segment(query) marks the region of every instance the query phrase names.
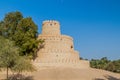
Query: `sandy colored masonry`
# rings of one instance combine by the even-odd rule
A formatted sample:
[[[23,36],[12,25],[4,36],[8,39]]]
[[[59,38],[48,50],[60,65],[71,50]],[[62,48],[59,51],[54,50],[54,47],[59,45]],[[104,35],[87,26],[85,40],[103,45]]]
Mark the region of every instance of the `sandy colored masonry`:
[[[62,35],[60,29],[60,25],[58,21],[48,20],[49,21],[44,21],[42,25],[42,32],[38,37],[38,39],[42,39],[45,40],[44,44],[44,48],[43,48],[40,50],[39,50],[37,54],[38,54],[38,56],[34,63],[35,65],[40,66],[62,66],[77,67],[89,67],[89,62],[87,61],[83,61],[78,58],[80,58],[79,55],[78,51],[74,50],[74,46],[73,39],[72,37],[66,35]]]

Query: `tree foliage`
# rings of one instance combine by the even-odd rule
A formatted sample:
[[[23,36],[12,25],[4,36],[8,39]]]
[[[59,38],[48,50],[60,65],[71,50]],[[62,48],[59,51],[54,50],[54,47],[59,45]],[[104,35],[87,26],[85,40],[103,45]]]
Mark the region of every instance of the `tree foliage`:
[[[20,53],[19,54],[23,56],[25,55],[31,57],[29,58],[35,59],[36,55],[37,57],[36,53],[37,49],[38,51],[38,47],[39,43],[43,43],[43,41],[41,40],[37,40],[38,30],[37,26],[34,22],[31,17],[24,18],[22,14],[19,12],[11,12],[7,14],[6,14],[3,20],[1,21],[0,22],[0,35],[15,42],[15,45],[19,47],[20,51]]]
[[[92,59],[90,62],[90,66],[93,68],[102,69],[114,72],[116,72],[120,73],[120,60],[115,60],[111,61],[109,60],[105,57],[104,57],[100,59]]]
[[[108,63],[105,69],[109,71],[116,72],[120,73],[120,60],[113,60],[115,61],[110,61],[112,62]]]
[[[8,77],[8,69],[10,69],[16,64],[16,60],[17,60],[19,55],[18,54],[18,48],[13,45],[15,44],[11,41],[0,36],[0,67],[2,68],[6,68],[7,70],[7,79]]]
[[[30,70],[30,72],[35,71],[35,70],[32,64],[31,65],[31,61],[26,57],[19,57],[19,59],[17,59],[17,62],[15,66],[11,68],[13,69],[10,69],[14,72],[17,72],[19,74],[25,71],[29,72]]]
[[[7,14],[6,14],[4,18],[0,23],[0,28],[2,29],[1,34],[3,36],[10,39],[13,39],[13,37],[16,31],[16,28],[18,24],[23,17],[21,13],[19,12],[11,12]]]
[[[7,74],[7,79],[8,77],[8,71],[9,69],[15,72],[19,73],[25,71],[34,71],[35,70],[30,61],[30,60],[24,57],[20,56],[19,57],[19,53],[18,55],[19,51],[18,47],[15,46],[13,41],[8,40],[10,39],[5,39],[5,38],[0,36],[0,68],[3,68],[1,69],[6,68]]]

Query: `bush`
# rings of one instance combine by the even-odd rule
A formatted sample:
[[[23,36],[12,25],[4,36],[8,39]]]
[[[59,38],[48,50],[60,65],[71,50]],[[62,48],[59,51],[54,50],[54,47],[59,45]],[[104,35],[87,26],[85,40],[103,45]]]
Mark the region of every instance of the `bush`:
[[[90,66],[93,68],[102,69],[114,72],[120,73],[120,60],[116,60],[112,61],[109,60],[105,57],[101,58],[100,60],[98,59],[92,59],[90,62]]]

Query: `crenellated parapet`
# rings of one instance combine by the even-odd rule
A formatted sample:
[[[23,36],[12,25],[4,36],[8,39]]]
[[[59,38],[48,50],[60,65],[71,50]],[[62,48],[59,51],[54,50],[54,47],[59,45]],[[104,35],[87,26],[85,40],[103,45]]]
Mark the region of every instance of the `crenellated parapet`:
[[[59,24],[59,22],[55,20],[45,20],[44,22],[43,20],[43,25],[47,23],[52,23]]]

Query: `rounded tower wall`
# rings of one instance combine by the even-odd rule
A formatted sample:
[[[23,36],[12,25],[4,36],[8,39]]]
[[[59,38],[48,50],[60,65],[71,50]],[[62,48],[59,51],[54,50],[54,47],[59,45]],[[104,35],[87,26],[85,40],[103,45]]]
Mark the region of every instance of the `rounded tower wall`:
[[[45,35],[60,35],[61,34],[60,29],[60,25],[58,21],[50,20],[46,20],[48,21],[44,21],[42,25],[42,34]]]
[[[39,35],[39,39],[41,39],[45,40],[44,46],[46,50],[58,51],[62,51],[67,52],[75,50],[74,49],[73,43],[73,39],[71,37],[63,35],[59,36],[49,36]]]

